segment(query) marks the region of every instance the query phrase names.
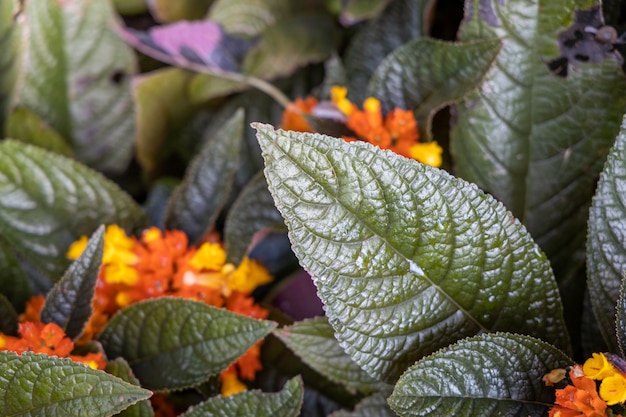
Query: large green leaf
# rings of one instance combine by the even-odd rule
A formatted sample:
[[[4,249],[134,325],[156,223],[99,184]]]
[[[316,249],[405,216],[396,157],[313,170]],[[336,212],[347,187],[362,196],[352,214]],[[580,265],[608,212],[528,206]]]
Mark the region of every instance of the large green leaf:
[[[21,6],[19,0],[3,0],[0,5],[0,49],[2,53],[0,56],[0,136],[3,134],[6,120],[10,111],[11,103],[15,88],[18,72],[19,57],[18,28],[16,17],[18,10]]]
[[[224,28],[226,32],[242,37],[252,38],[261,34],[268,28],[283,18],[287,17],[294,8],[294,4],[292,0],[216,0],[212,6],[208,16],[209,19],[221,24]]]
[[[104,245],[104,226],[100,226],[90,238],[83,252],[70,266],[64,275],[48,293],[40,316],[43,323],[55,323],[61,327],[70,338],[75,339],[81,334],[92,313],[91,303],[94,295],[95,286],[98,279],[101,265]]]
[[[135,54],[114,31],[115,14],[109,1],[85,0],[42,0],[26,3],[25,12],[26,43],[24,64],[25,80],[19,94],[18,102],[35,112],[72,145],[76,158],[93,168],[111,173],[122,172],[127,166],[133,153],[134,121],[130,85],[131,75],[136,72]]]
[[[286,231],[282,217],[275,207],[274,202],[267,188],[267,183],[262,172],[259,172],[246,186],[241,192],[231,207],[226,218],[224,232],[224,239],[228,258],[228,262],[238,265],[248,253],[257,235],[271,231]]]
[[[125,409],[136,402],[151,397],[151,392],[126,382],[102,371],[94,370],[82,364],[67,359],[26,352],[20,356],[13,352],[3,351],[0,355],[0,366],[3,370],[0,374],[0,409],[5,417],[34,417],[38,416],[55,417],[66,417],[70,414],[85,417],[107,417]]]
[[[380,393],[377,393],[363,399],[362,401],[358,403],[353,411],[347,411],[343,410],[333,413],[328,417],[397,417],[397,414],[392,411],[386,399],[387,396]]]
[[[235,173],[239,165],[239,158],[243,134],[244,111],[240,108],[224,123],[219,131],[207,140],[205,145],[191,163],[181,184],[172,194],[166,215],[165,224],[167,228],[183,230],[187,235],[191,243],[198,243],[206,233],[210,230],[228,199],[232,188]]]
[[[116,223],[127,229],[142,225],[144,221],[143,211],[133,200],[114,184],[99,174],[72,160],[38,148],[14,141],[6,140],[0,143],[0,234],[4,236],[15,250],[23,254],[29,262],[38,267],[56,281],[68,266],[69,261],[64,257],[68,247],[83,234],[91,234],[99,225]]]
[[[346,51],[345,58],[345,67],[348,78],[348,92],[351,100],[359,103],[365,100],[369,81],[379,65],[387,55],[402,45],[427,33],[430,25],[427,19],[435,3],[435,0],[393,0],[379,17],[369,22],[351,41]]]
[[[548,261],[520,223],[499,203],[473,185],[452,177],[445,172],[364,143],[353,143],[317,134],[274,131],[271,126],[256,124],[257,135],[263,151],[269,188],[288,226],[294,252],[313,277],[330,322],[341,345],[356,362],[373,376],[392,382],[414,361],[461,338],[485,331],[512,331],[536,336],[569,350],[569,341],[563,320],[560,298]]]
[[[554,406],[554,388],[545,386],[542,376],[554,369],[570,366],[574,363],[562,352],[543,341],[525,336],[508,334],[487,334],[461,341],[454,345],[419,361],[402,375],[389,399],[392,409],[402,417],[454,415],[458,417],[523,416],[545,416],[549,407]]]
[[[140,386],[139,382],[132,372],[127,362],[123,358],[119,357],[108,362],[105,369],[106,372],[119,378],[133,385]],[[148,400],[143,400],[129,407],[115,416],[120,417],[154,417],[154,412],[150,403]]]
[[[207,380],[210,376],[223,370],[275,327],[274,323],[243,316],[199,302],[184,299],[164,297],[135,304],[124,309],[113,317],[98,337],[108,356],[114,358],[120,356],[126,359],[131,366],[135,375],[145,387],[155,390],[166,390],[179,389],[197,385]]]
[[[326,318],[320,317],[299,322],[274,331],[275,335],[281,340],[308,365],[331,380],[343,385],[352,393],[359,391],[365,393],[370,393],[381,388],[381,384],[361,369],[345,352],[334,337],[334,331]]]
[[[564,30],[574,23],[575,10],[590,7],[597,3],[592,0],[514,0],[503,2],[489,2],[487,7],[481,0],[472,0],[466,5],[466,20],[460,31],[460,39],[465,41],[498,37],[503,46],[495,62],[477,91],[466,99],[457,109],[458,123],[451,133],[457,173],[462,177],[477,184],[503,202],[508,209],[525,224],[531,234],[550,259],[560,284],[565,282],[584,264],[584,246],[589,207],[596,179],[616,135],[621,117],[626,109],[626,80],[622,72],[620,60],[612,53],[591,55],[588,63],[574,61],[562,64],[561,69],[567,71],[567,76],[558,76],[552,66],[562,54],[578,54],[575,49],[566,49],[568,45],[603,48],[585,28],[585,22],[577,22],[570,40]],[[598,55],[606,57],[599,62],[592,62]],[[572,290],[565,290],[572,297]]]
[[[303,384],[301,378],[297,377],[288,381],[281,392],[275,393],[266,393],[255,391],[248,391],[228,397],[221,396],[212,398],[181,415],[181,417],[228,417],[239,416],[243,417],[247,416],[264,417],[295,417],[299,415],[303,397]]]
[[[17,257],[3,239],[0,239],[0,293],[6,296],[10,301],[16,311],[21,312],[25,310],[25,304],[31,296],[31,289],[26,274],[22,268]]]
[[[414,110],[420,131],[430,137],[431,118],[436,111],[448,104],[459,99],[476,88],[493,62],[499,50],[499,41],[495,39],[462,43],[452,43],[426,38],[421,38],[408,43],[392,52],[378,67],[369,84],[368,95],[379,98],[385,112],[389,111],[396,107]],[[424,63],[424,56],[428,56],[428,64]]]
[[[20,107],[13,110],[8,119],[6,130],[6,136],[55,152],[65,156],[72,157],[73,151],[69,144],[52,128],[48,124],[41,116],[23,107]]]

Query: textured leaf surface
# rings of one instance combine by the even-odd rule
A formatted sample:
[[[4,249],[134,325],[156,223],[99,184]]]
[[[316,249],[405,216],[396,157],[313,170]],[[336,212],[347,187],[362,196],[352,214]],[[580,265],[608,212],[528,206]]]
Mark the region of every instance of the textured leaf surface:
[[[13,336],[17,336],[18,324],[18,315],[12,305],[10,300],[4,295],[0,293],[0,333],[3,334]]]
[[[208,17],[213,21],[220,23],[224,28],[226,32],[240,36],[250,38],[260,35],[268,28],[284,17],[288,16],[294,7],[292,0],[216,0],[211,7]]]
[[[257,391],[248,391],[228,397],[219,396],[212,398],[180,416],[182,417],[231,417],[235,416],[276,417],[295,417],[299,415],[303,397],[303,384],[301,378],[297,377],[288,381],[280,392],[276,393],[264,393]]]
[[[559,295],[548,261],[519,222],[500,204],[477,188],[444,172],[363,143],[351,143],[321,135],[274,131],[271,126],[256,124],[257,135],[263,151],[269,188],[288,226],[294,252],[313,277],[330,322],[341,345],[360,366],[374,376],[392,382],[417,359],[462,338],[483,331],[512,331],[534,335],[568,350],[568,336],[564,326]]]
[[[114,173],[123,171],[130,161],[133,150],[134,123],[132,100],[129,86],[131,75],[137,70],[134,53],[112,29],[115,22],[114,13],[109,1],[82,0],[60,1],[52,0],[42,0],[26,3],[26,52],[24,61],[25,77],[24,87],[20,89],[19,102],[39,115],[56,131],[71,143],[77,159],[98,170]]]
[[[70,338],[75,339],[81,334],[92,313],[91,304],[102,261],[104,242],[104,226],[100,226],[91,237],[83,253],[70,266],[59,282],[47,294],[45,303],[40,316],[43,323],[55,323],[61,327]]]
[[[73,151],[69,144],[41,117],[37,114],[23,107],[14,110],[9,117],[6,130],[7,137],[25,142],[69,157],[73,157]]]
[[[112,415],[143,399],[149,398],[152,394],[148,390],[132,385],[102,371],[94,370],[82,364],[66,359],[39,354],[25,353],[20,356],[12,352],[4,351],[0,353],[0,365],[3,370],[0,374],[0,408],[3,416],[9,417],[13,416],[30,417],[40,416],[55,417],[65,417],[69,415],[79,415],[83,417],[104,417]]]
[[[266,30],[261,37],[259,43],[248,52],[244,60],[243,71],[247,74],[266,79],[271,79],[290,75],[298,68],[311,63],[320,62],[328,58],[333,51],[335,46],[336,29],[333,21],[329,16],[313,15],[299,15],[286,18]]]
[[[228,120],[224,124],[218,132],[207,140],[203,148],[190,164],[182,183],[174,192],[171,197],[166,218],[166,228],[171,229],[176,229],[184,231],[192,244],[198,243],[205,234],[210,230],[230,195],[235,174],[238,167],[240,150],[243,137],[244,112],[240,109]]]
[[[397,417],[397,414],[392,411],[387,401],[386,395],[378,393],[367,397],[357,404],[354,411],[346,411],[344,410],[333,413],[330,417]]]
[[[499,50],[499,41],[494,39],[464,43],[454,43],[444,42],[429,38],[422,38],[408,43],[392,52],[378,67],[369,84],[368,95],[380,98],[384,113],[396,107],[414,110],[421,131],[430,136],[431,119],[435,112],[444,106],[459,99],[477,87],[494,60]],[[428,57],[428,66],[424,62],[424,57]]]
[[[426,19],[431,9],[434,5],[434,0],[393,0],[379,17],[369,22],[352,40],[348,46],[345,56],[345,66],[348,77],[348,92],[352,102],[361,103],[366,97],[367,87],[371,78],[378,66],[389,53],[408,42],[420,37],[428,32],[429,25]]]
[[[504,334],[488,334],[461,341],[445,350],[436,353],[419,361],[402,375],[389,399],[392,409],[402,417],[454,415],[459,417],[490,416],[544,416],[554,404],[554,388],[545,386],[541,377],[555,368],[565,368],[574,362],[556,348],[540,340],[520,335]]]
[[[259,172],[248,184],[239,195],[229,211],[225,223],[224,237],[228,261],[236,265],[240,263],[250,250],[256,234],[268,231],[286,231],[283,219],[277,209],[267,187],[267,183],[262,172]]]
[[[626,187],[626,118],[620,132],[608,157],[597,186],[596,192],[590,212],[588,226],[587,254],[588,284],[591,303],[603,337],[607,343],[611,352],[617,352],[618,342],[615,323],[616,311],[615,307],[619,297],[626,266],[626,195],[624,191]]]
[[[145,387],[155,390],[167,390],[184,388],[199,384],[207,380],[209,376],[223,370],[255,343],[271,331],[276,324],[267,321],[257,320],[212,307],[200,302],[175,298],[160,298],[131,305],[118,313],[111,319],[98,338],[109,357],[124,357],[130,365],[135,375]]]
[[[567,77],[556,76],[547,65],[569,51],[560,49],[556,38],[574,21],[575,10],[588,8],[597,3],[592,0],[542,1],[515,0],[504,2],[485,2],[475,0],[466,2],[466,22],[459,33],[463,41],[499,37],[503,46],[495,62],[476,93],[468,97],[458,109],[458,124],[451,134],[453,154],[458,175],[477,184],[503,202],[508,209],[525,224],[531,234],[550,259],[560,284],[583,264],[588,212],[597,175],[600,171],[607,153],[615,138],[622,115],[626,109],[626,83],[619,60],[611,53],[598,63],[566,62],[561,69],[567,69]],[[573,43],[601,48],[592,35],[582,30],[585,24],[577,30],[584,38]],[[564,39],[562,45],[572,44],[572,40]]]
[[[134,376],[126,360],[120,357],[108,362],[105,369],[106,372],[119,378],[131,384],[138,386],[140,385],[138,380]],[[143,400],[129,407],[115,416],[119,417],[154,417],[154,412],[150,403],[148,400]]]
[[[381,384],[360,368],[341,347],[334,337],[334,331],[326,318],[321,317],[302,321],[275,331],[274,334],[281,340],[308,365],[331,380],[345,386],[349,391],[354,392],[358,391],[366,393],[372,392],[380,388]]]
[[[0,56],[0,135],[4,132],[6,120],[10,111],[11,102],[16,84],[18,66],[20,57],[18,46],[18,27],[14,18],[18,11],[20,5],[18,0],[5,0],[0,3],[0,50],[2,53]]]
[[[101,224],[115,223],[127,229],[141,225],[145,218],[140,207],[116,185],[106,179],[99,174],[72,160],[16,141],[3,141],[0,145],[0,232],[9,242],[13,248],[26,256],[28,260],[45,272],[56,281],[68,266],[65,253],[69,246],[83,234],[90,234]]]
[[[14,253],[4,241],[0,238],[0,293],[6,296],[11,302],[15,310],[20,312],[24,311],[25,304],[31,296],[31,289],[26,275]]]

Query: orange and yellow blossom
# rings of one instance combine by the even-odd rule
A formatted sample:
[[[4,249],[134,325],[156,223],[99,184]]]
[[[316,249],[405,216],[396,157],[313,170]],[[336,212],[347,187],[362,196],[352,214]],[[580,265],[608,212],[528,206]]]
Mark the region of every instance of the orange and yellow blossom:
[[[599,397],[594,380],[585,376],[580,365],[574,365],[570,370],[569,375],[572,385],[567,385],[565,388],[556,390],[556,397],[555,406],[549,411],[549,417],[606,417],[605,412],[607,408],[607,403]]]
[[[616,367],[610,363],[606,355],[602,353],[593,353],[591,358],[588,359],[583,366],[583,371],[586,377],[601,381],[599,391],[600,397],[609,405],[614,405],[626,402],[626,379],[622,373],[618,371]]]

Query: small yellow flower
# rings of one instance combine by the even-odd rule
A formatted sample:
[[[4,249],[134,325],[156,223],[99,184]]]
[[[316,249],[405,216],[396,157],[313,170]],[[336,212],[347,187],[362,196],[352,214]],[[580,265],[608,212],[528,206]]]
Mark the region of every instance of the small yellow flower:
[[[268,283],[272,281],[272,276],[268,273],[267,269],[255,261],[246,257],[235,271],[228,276],[228,286],[230,289],[240,291],[246,293],[250,293],[259,286]]]
[[[583,371],[585,376],[592,379],[597,380],[601,380],[607,377],[614,375],[616,372],[615,368],[608,361],[607,357],[602,353],[593,353],[591,358],[587,359],[583,366]]]
[[[83,235],[78,240],[71,244],[66,254],[67,258],[74,260],[78,258],[82,253],[86,247],[88,242],[88,236]]]
[[[223,248],[219,244],[209,243],[203,243],[191,259],[189,265],[199,270],[221,270],[226,260],[226,254]]]
[[[348,116],[352,113],[353,109],[353,104],[347,98],[347,88],[340,86],[333,86],[330,92],[331,100],[340,111],[344,114]]]
[[[116,225],[109,225],[106,229],[104,239],[104,243],[103,264],[121,263],[129,265],[134,264],[138,259],[137,255],[133,252],[135,241],[128,237],[123,229]]]
[[[139,275],[137,270],[131,266],[127,265],[123,263],[114,263],[108,265],[104,271],[104,279],[107,283],[112,284],[124,284],[132,286],[136,284],[139,280]]]
[[[443,149],[434,141],[426,143],[419,143],[411,146],[409,153],[410,157],[422,163],[435,167],[440,167],[442,163],[442,157]]]
[[[626,378],[619,373],[615,373],[614,375],[606,377],[602,380],[599,391],[600,396],[610,406],[626,402]]]
[[[0,350],[4,349],[6,345],[6,340],[0,333]]]
[[[229,396],[240,393],[247,390],[247,386],[240,381],[237,377],[237,373],[232,373],[224,373],[221,378],[222,385],[221,388],[221,394],[224,396]]]

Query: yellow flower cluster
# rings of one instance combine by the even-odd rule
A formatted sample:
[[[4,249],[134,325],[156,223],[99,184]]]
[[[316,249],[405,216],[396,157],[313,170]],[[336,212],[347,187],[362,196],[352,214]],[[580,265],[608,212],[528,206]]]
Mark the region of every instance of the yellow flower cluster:
[[[600,397],[610,406],[626,402],[626,378],[622,373],[617,370],[615,366],[610,363],[606,355],[602,353],[593,353],[592,358],[590,358],[583,364],[583,371],[586,377],[601,381],[599,392]]]

